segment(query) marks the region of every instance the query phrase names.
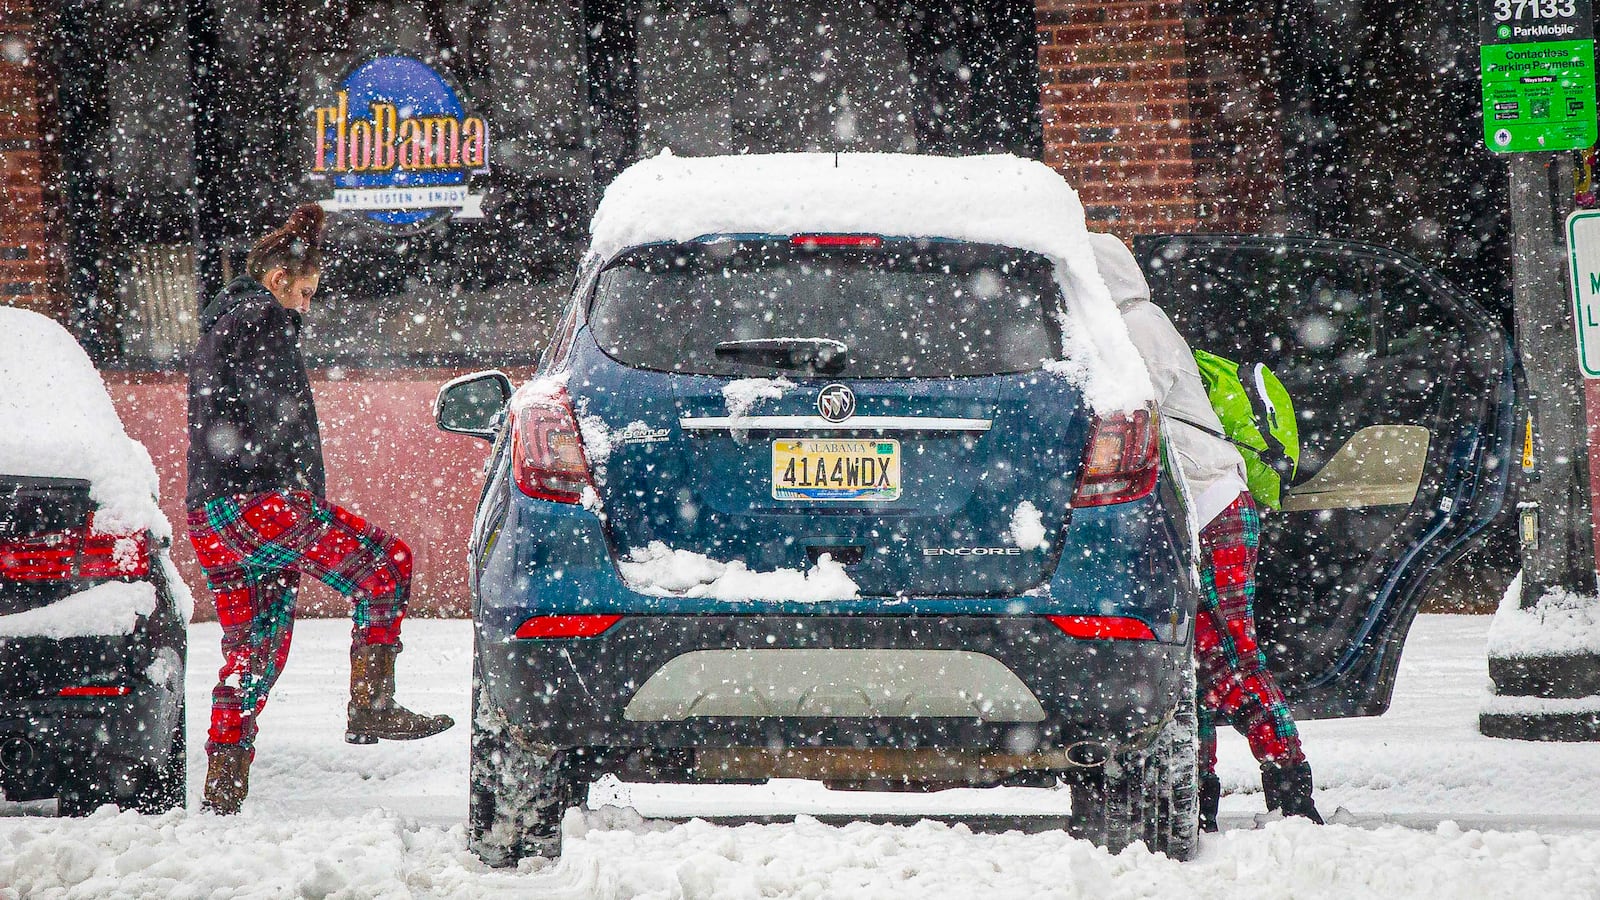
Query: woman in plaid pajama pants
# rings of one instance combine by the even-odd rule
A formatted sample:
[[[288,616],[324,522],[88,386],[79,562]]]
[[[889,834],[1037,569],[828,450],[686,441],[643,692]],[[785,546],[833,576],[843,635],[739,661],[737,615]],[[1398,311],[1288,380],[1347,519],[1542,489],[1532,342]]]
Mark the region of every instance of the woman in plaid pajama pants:
[[[191,364],[189,390],[188,521],[191,540],[216,599],[224,660],[214,692],[204,793],[206,808],[225,814],[237,812],[246,796],[258,716],[287,657],[293,625],[295,596],[303,572],[353,600],[351,688],[345,739],[355,743],[413,739],[441,732],[453,724],[448,716],[421,716],[394,702],[394,667],[412,570],[412,553],[404,543],[326,499],[319,426],[299,340],[300,323],[319,282],[322,211],[308,204],[252,247],[245,275],[235,279],[201,312],[201,335]]]
[[[216,600],[224,662],[214,694],[207,751],[226,745],[253,746],[258,715],[288,655],[294,621],[294,604],[302,570],[354,600],[352,646],[396,646],[411,575],[411,549],[358,516],[303,491],[273,491],[260,494],[217,498],[188,514],[189,534]],[[354,731],[346,734],[354,742],[373,743]]]
[[[1200,689],[1198,701],[1202,787],[1202,824],[1214,831],[1221,784],[1216,775],[1216,722],[1220,717],[1244,735],[1260,766],[1267,807],[1323,823],[1312,799],[1312,777],[1288,703],[1267,665],[1256,638],[1253,608],[1261,519],[1251,494],[1244,491],[1225,509],[1216,515],[1199,533],[1202,607],[1196,618],[1195,648]]]
[[[1194,517],[1202,526],[1198,537],[1202,594],[1195,632],[1201,748],[1201,822],[1204,829],[1214,832],[1221,785],[1215,773],[1217,720],[1226,720],[1245,736],[1260,766],[1268,807],[1321,822],[1312,799],[1312,780],[1291,713],[1257,643],[1253,615],[1254,581],[1261,522],[1246,483],[1242,456],[1231,444],[1213,435],[1223,432],[1189,347],[1164,313],[1149,300],[1149,288],[1130,250],[1112,235],[1092,234],[1096,263],[1150,376],[1162,424],[1181,475],[1189,489]]]

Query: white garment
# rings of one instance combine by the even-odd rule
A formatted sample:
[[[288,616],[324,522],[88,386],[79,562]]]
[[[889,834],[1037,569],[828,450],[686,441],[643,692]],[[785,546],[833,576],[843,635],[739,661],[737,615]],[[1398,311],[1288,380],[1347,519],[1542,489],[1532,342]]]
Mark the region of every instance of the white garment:
[[[1191,350],[1163,310],[1149,300],[1149,288],[1132,254],[1122,242],[1109,234],[1090,234],[1098,268],[1122,314],[1131,339],[1143,359],[1154,388],[1163,428],[1189,487],[1197,523],[1202,529],[1248,489],[1242,457],[1232,443],[1178,420],[1186,420],[1221,434],[1223,427],[1211,405]]]

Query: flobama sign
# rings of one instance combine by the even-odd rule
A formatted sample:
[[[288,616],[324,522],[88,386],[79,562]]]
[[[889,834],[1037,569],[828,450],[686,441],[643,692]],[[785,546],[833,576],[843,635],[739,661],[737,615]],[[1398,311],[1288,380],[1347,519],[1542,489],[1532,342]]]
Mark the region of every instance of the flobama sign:
[[[404,229],[450,218],[482,218],[482,196],[470,193],[470,176],[488,172],[489,135],[485,119],[470,115],[458,92],[433,68],[410,56],[392,55],[374,58],[353,68],[329,103],[312,110],[313,135],[311,176],[332,180],[333,196],[320,202],[326,210],[360,212],[373,222]]]

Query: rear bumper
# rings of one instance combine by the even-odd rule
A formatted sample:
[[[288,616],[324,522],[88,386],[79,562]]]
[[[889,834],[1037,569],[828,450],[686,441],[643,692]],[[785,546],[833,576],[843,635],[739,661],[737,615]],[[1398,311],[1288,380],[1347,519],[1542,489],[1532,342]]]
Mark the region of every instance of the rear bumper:
[[[0,785],[9,799],[20,800],[55,796],[65,773],[86,765],[101,769],[115,761],[160,765],[167,762],[174,728],[178,726],[182,708],[186,644],[183,631],[171,614],[172,604],[164,591],[156,617],[141,620],[132,634],[60,639],[33,637],[0,639],[0,752],[0,763]],[[118,696],[60,696],[61,688],[84,686],[126,686],[128,693]]]
[[[1143,743],[1166,718],[1177,703],[1181,667],[1188,664],[1188,645],[1150,641],[1088,641],[1069,638],[1046,619],[1030,616],[919,616],[649,615],[626,617],[601,635],[592,638],[524,640],[478,623],[478,669],[492,703],[531,740],[556,746],[694,748],[778,747],[939,748],[1004,752],[1063,749],[1084,739],[1119,745]],[[672,660],[693,651],[776,649],[963,651],[997,660],[1036,697],[1043,716],[1033,721],[985,721],[981,716],[692,716],[676,721],[633,721],[624,712],[646,681]]]
[[[1063,749],[1082,740],[1137,745],[1168,717],[1176,704],[1180,671],[1187,666],[1196,595],[1185,543],[1175,525],[1176,500],[1159,493],[1140,501],[1073,511],[1051,579],[1023,595],[1011,597],[872,597],[826,602],[726,601],[635,593],[619,578],[598,516],[582,507],[532,500],[508,487],[503,520],[481,537],[474,602],[478,668],[492,704],[537,742],[560,746],[663,747],[833,747],[952,748],[1006,752]],[[1005,720],[963,715],[691,715],[675,721],[646,721],[624,714],[639,689],[672,660],[692,652],[831,649],[929,651],[931,668],[959,651],[993,659],[962,657],[978,669],[997,670],[1032,694],[1034,716]],[[513,637],[520,623],[535,615],[621,614],[621,622],[593,638],[526,640]],[[1157,641],[1074,640],[1047,620],[1046,615],[1124,616],[1149,625]],[[759,685],[766,670],[734,674]],[[947,701],[920,707],[951,709]]]

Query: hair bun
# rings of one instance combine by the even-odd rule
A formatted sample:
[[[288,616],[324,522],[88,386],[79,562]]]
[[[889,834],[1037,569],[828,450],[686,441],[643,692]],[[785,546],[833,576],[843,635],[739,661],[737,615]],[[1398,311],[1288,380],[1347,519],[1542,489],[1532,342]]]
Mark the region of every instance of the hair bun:
[[[307,203],[296,208],[290,215],[281,229],[284,234],[302,240],[308,245],[314,247],[320,246],[325,215],[324,211],[320,205],[313,203]]]
[[[261,282],[270,270],[280,267],[287,269],[291,275],[298,277],[320,269],[322,250],[322,230],[325,216],[322,208],[313,202],[296,207],[282,226],[259,239],[252,248],[247,259],[247,275]]]

